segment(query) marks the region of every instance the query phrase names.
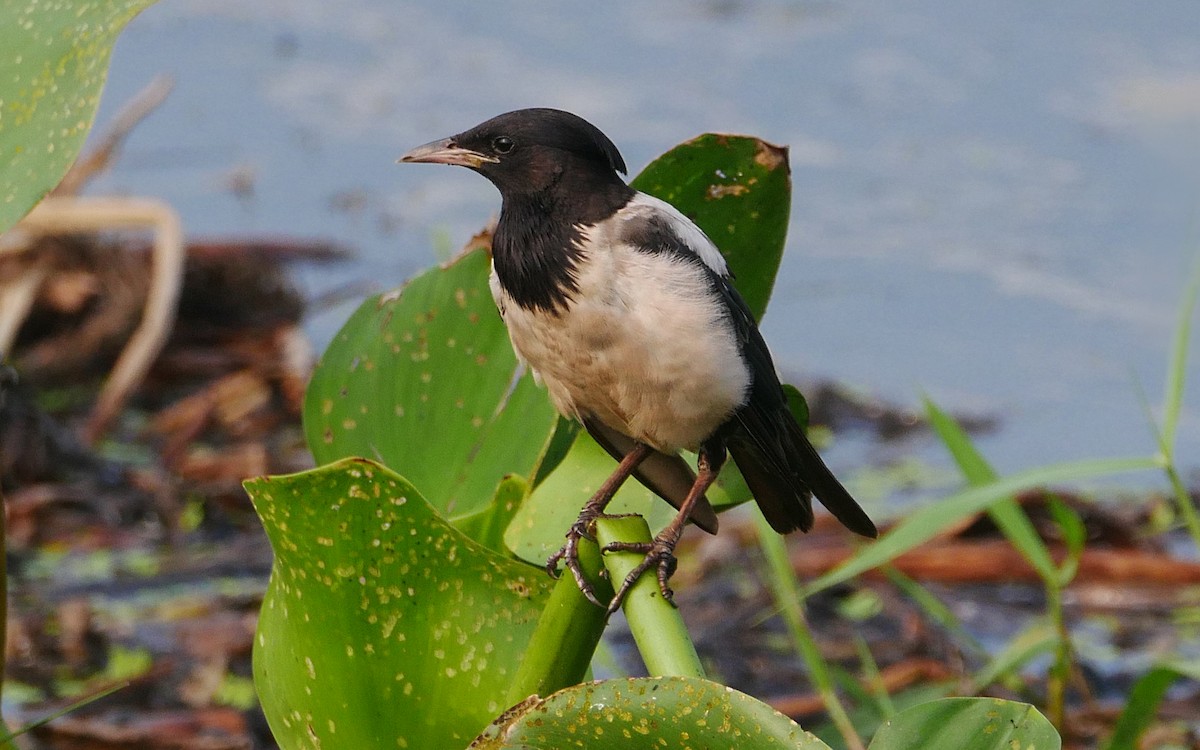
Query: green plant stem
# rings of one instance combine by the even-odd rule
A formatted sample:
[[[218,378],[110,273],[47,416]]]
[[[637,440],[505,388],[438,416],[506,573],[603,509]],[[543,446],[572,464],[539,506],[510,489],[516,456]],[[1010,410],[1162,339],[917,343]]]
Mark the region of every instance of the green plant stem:
[[[831,673],[814,639],[804,616],[803,598],[782,537],[775,533],[760,513],[754,513],[760,546],[767,561],[770,574],[768,578],[774,596],[801,657],[805,662],[812,680],[825,705],[830,717],[850,750],[861,750],[865,748],[835,690]]]
[[[633,636],[649,674],[654,677],[675,676],[704,678],[705,674],[697,653],[678,609],[662,597],[655,574],[652,569],[642,576],[629,591],[623,604],[623,610]],[[616,541],[649,543],[652,539],[650,530],[644,519],[639,516],[600,518],[595,524],[597,543],[602,547]],[[610,552],[602,555],[610,581],[621,582],[642,561],[643,555],[636,552]]]
[[[1045,587],[1048,614],[1055,636],[1054,652],[1055,656],[1047,677],[1046,711],[1052,724],[1057,727],[1063,727],[1065,719],[1065,694],[1071,666],[1071,642],[1064,615],[1062,589],[1047,580]]]
[[[871,692],[878,706],[880,713],[884,719],[890,719],[897,711],[885,684],[877,663],[865,639],[856,632],[854,642],[856,651],[859,657],[863,673],[864,681]]]
[[[1198,549],[1200,549],[1200,517],[1190,496],[1174,464],[1173,456],[1165,455],[1164,469],[1176,500],[1178,511]]]
[[[507,694],[507,704],[511,706],[532,695],[546,696],[563,688],[578,684],[583,680],[606,624],[605,612],[585,598],[571,574],[565,571],[554,588],[529,643],[522,661]],[[599,574],[601,563],[599,550],[594,542],[582,540],[579,549],[580,560],[600,600],[612,594],[611,586]]]

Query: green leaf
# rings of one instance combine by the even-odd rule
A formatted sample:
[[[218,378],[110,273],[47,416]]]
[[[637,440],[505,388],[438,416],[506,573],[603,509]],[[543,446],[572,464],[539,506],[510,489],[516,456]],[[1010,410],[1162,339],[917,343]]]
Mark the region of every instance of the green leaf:
[[[761,318],[774,283],[785,242],[791,199],[790,173],[785,149],[748,136],[706,134],[681,144],[656,159],[631,181],[632,186],[669,202],[699,225],[720,249],[735,276],[735,284],[757,317]],[[615,469],[615,462],[585,433],[581,433],[561,463],[525,502],[505,539],[514,552],[525,560],[542,561],[562,544],[562,536],[588,498]],[[612,511],[646,515],[652,529],[659,530],[675,512],[633,480],[622,489]],[[727,462],[718,485],[707,494],[715,508],[722,509],[750,500],[749,492],[734,463]],[[793,387],[788,397],[793,410],[806,416],[807,409],[800,394]]]
[[[569,747],[586,747],[592,750],[641,750],[652,747],[663,750],[693,750],[699,748],[738,748],[744,750],[828,750],[828,746],[764,703],[728,687],[698,678],[666,677],[607,680],[571,687],[543,699],[531,698],[507,711],[470,745],[471,750],[558,750]]]
[[[1047,719],[1031,705],[991,698],[947,698],[918,705],[902,711],[882,726],[869,746],[870,750],[1014,750],[1055,750],[1061,747],[1061,738]]]
[[[1066,547],[1066,555],[1057,572],[1057,586],[1064,589],[1075,578],[1086,543],[1087,533],[1085,523],[1078,513],[1057,497],[1051,496],[1049,504],[1050,511],[1061,531]]]
[[[1139,739],[1153,721],[1157,710],[1168,688],[1182,677],[1200,682],[1200,661],[1181,661],[1156,666],[1137,680],[1130,693],[1125,708],[1118,719],[1112,735],[1105,746],[1105,750],[1137,750],[1140,746]]]
[[[297,475],[254,479],[245,483],[271,542],[275,560],[259,621],[254,653],[255,683],[274,736],[285,750],[319,747],[378,748],[461,748],[504,708],[506,693],[548,594],[550,581],[542,572],[487,550],[447,524],[406,479],[371,461],[353,459]]]
[[[791,207],[791,185],[787,149],[753,137],[712,133],[699,136],[673,148],[649,164],[631,183],[633,187],[670,203],[697,224],[720,249],[734,275],[737,288],[757,318],[761,318],[766,308],[783,252]]]
[[[806,399],[802,394],[795,386],[788,384],[783,384],[783,389],[788,402],[788,406],[793,416],[801,426],[807,431],[809,426],[809,409]]]
[[[490,505],[474,514],[456,519],[454,524],[459,530],[477,542],[494,551],[503,551],[507,549],[504,545],[503,537],[506,529],[511,522],[528,492],[528,484],[524,478],[516,475],[509,475],[502,480],[497,489]]]
[[[155,0],[82,0],[51,2],[4,0],[0,25],[0,233],[12,227],[58,183],[77,156],[92,125],[107,73],[113,44],[124,25]]]
[[[1018,671],[1036,657],[1054,651],[1061,641],[1059,635],[1051,623],[1043,619],[1037,619],[1018,634],[1008,639],[1003,648],[990,659],[971,679],[972,692],[981,692],[996,682],[1003,681],[1010,675]]]
[[[1025,512],[1012,496],[993,504],[988,510],[989,516],[1008,540],[1026,559],[1045,582],[1058,581],[1058,569],[1053,560],[1048,549]],[[980,486],[996,480],[998,475],[974,446],[969,437],[959,424],[927,397],[924,401],[927,416],[936,433],[950,452],[970,485]]]
[[[498,483],[507,474],[532,477],[558,420],[546,394],[526,375],[513,382],[519,366],[488,289],[489,258],[483,247],[475,247],[447,266],[431,269],[395,292],[368,299],[342,328],[320,361],[306,394],[304,424],[309,446],[320,464],[354,456],[369,457],[403,473],[441,513],[451,520],[474,516],[489,506]]]
[[[1036,486],[1085,478],[1158,468],[1160,464],[1156,457],[1132,457],[1090,460],[1046,466],[1015,474],[985,485],[960,491],[911,513],[873,544],[864,547],[835,569],[821,576],[806,587],[806,596],[844,582],[868,570],[875,568],[924,543],[965,518],[987,508],[1020,491]]]

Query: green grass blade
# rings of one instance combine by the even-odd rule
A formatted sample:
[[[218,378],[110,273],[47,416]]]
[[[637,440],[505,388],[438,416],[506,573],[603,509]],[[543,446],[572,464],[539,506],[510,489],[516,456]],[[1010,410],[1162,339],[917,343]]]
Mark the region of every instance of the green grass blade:
[[[929,619],[955,636],[958,642],[966,646],[974,656],[982,658],[986,656],[987,650],[975,637],[968,632],[959,619],[935,594],[891,565],[885,565],[884,572],[889,580],[919,607]]]
[[[1154,668],[1141,677],[1133,686],[1124,709],[1119,717],[1111,737],[1105,746],[1105,750],[1138,750],[1140,738],[1153,721],[1157,708],[1169,687],[1180,678],[1200,679],[1200,661],[1167,663]]]
[[[972,677],[972,692],[979,692],[1018,669],[1032,659],[1042,654],[1052,652],[1059,643],[1058,634],[1050,622],[1044,620],[1036,622],[1013,638],[1008,643],[995,657]]]
[[[805,619],[799,585],[786,550],[783,538],[772,529],[759,511],[754,514],[760,547],[768,564],[768,581],[797,650],[809,671],[810,678],[822,698],[830,718],[850,750],[861,750],[864,746],[855,729],[853,724],[834,687],[834,680],[828,665],[821,654]]]
[[[900,522],[876,542],[865,546],[844,563],[810,583],[804,592],[806,596],[829,588],[886,563],[926,542],[956,523],[1018,492],[1042,485],[1094,477],[1161,468],[1161,460],[1157,457],[1126,457],[1088,460],[1050,465],[1018,473],[986,485],[957,492],[937,502],[919,509]]]
[[[1013,497],[998,502],[987,511],[1007,539],[1029,562],[1044,581],[1055,580],[1057,570],[1046,546],[1023,510]],[[966,433],[956,421],[929,399],[925,397],[924,405],[928,419],[937,434],[949,451],[970,485],[979,486],[995,481],[998,477],[994,470],[977,450]]]
[[[1191,336],[1191,325],[1200,295],[1200,252],[1198,250],[1180,306],[1168,366],[1166,387],[1164,396],[1162,433],[1163,448],[1170,460],[1173,454],[1178,423],[1181,411],[1186,378],[1187,358]]]

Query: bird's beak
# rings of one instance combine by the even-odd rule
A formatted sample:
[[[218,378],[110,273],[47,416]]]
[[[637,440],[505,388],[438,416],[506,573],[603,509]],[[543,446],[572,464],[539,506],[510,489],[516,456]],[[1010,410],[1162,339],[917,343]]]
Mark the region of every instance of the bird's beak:
[[[495,163],[499,161],[497,158],[457,146],[452,137],[425,144],[413,149],[402,156],[398,161],[402,163],[433,163],[455,165],[476,169],[485,163]]]

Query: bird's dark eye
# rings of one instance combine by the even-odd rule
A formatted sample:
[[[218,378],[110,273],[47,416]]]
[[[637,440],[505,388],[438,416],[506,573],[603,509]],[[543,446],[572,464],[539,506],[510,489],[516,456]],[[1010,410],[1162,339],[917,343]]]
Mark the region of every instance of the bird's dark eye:
[[[494,151],[500,154],[506,154],[512,151],[515,145],[512,139],[506,136],[498,136],[492,140],[492,147]]]

